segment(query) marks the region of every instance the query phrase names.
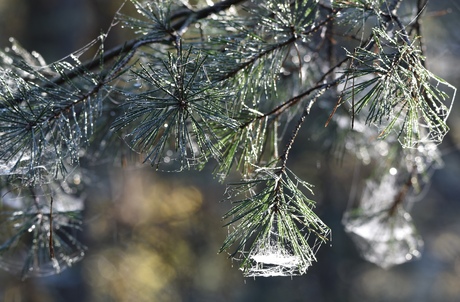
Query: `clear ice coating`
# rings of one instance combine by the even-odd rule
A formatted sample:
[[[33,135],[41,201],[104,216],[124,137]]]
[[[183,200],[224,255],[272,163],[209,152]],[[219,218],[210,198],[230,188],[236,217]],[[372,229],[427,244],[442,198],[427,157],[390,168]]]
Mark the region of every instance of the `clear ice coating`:
[[[370,181],[368,182],[359,207],[348,211],[344,215],[343,222],[346,231],[350,236],[360,252],[363,258],[383,268],[388,268],[395,265],[401,264],[420,257],[423,246],[423,242],[416,229],[412,221],[410,214],[403,209],[401,205],[392,208],[398,191],[398,187],[395,183],[395,175],[388,174],[382,180],[380,184]]]
[[[44,185],[45,186],[27,187],[2,192],[0,206],[0,268],[15,274],[20,275],[23,279],[34,276],[45,276],[59,273],[83,258],[86,247],[79,242],[78,238],[81,231],[81,222],[80,213],[83,208],[83,200],[69,195],[60,190],[58,186]]]

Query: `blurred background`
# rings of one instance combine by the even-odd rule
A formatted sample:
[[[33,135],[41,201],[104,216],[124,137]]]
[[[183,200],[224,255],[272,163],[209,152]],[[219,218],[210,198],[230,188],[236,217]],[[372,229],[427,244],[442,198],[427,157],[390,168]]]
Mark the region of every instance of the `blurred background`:
[[[229,208],[229,204],[221,203],[225,188],[214,179],[210,172],[158,173],[149,167],[122,169],[102,164],[93,169],[92,185],[87,187],[83,242],[88,248],[85,259],[59,275],[22,281],[6,272],[0,271],[0,301],[8,302],[63,301],[191,301],[313,301],[317,302],[400,301],[460,301],[460,153],[458,147],[460,140],[460,108],[457,100],[449,121],[451,130],[441,146],[445,167],[434,174],[431,187],[424,198],[415,204],[411,215],[425,243],[421,259],[385,270],[363,260],[345,232],[341,223],[343,213],[347,207],[352,189],[362,185],[362,180],[349,177],[355,170],[355,160],[347,157],[342,164],[323,156],[319,149],[308,143],[311,139],[307,134],[297,140],[289,163],[299,177],[315,185],[315,199],[318,203],[317,213],[332,230],[332,246],[323,246],[317,256],[318,260],[304,277],[244,278],[238,268],[226,255],[217,253],[228,232],[221,217]],[[80,48],[108,29],[116,12],[124,1],[117,0],[0,0],[0,48],[9,47],[9,37],[15,37],[27,50],[40,52],[47,62],[55,61]],[[428,65],[431,70],[455,86],[460,88],[460,30],[460,4],[455,0],[431,0],[422,24]],[[114,27],[107,40],[106,48],[120,44],[131,36],[129,31]],[[128,14],[134,10],[128,2],[122,10]]]

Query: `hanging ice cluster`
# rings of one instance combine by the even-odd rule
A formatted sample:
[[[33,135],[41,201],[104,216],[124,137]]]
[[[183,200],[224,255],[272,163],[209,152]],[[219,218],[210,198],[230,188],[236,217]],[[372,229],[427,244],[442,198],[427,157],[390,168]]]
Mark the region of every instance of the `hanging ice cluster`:
[[[244,272],[244,277],[262,277],[285,276],[290,276],[299,275],[299,266],[301,265],[301,261],[300,257],[294,255],[281,246],[271,245],[259,249],[250,254],[248,258],[252,261],[252,265],[248,270]]]
[[[274,227],[270,232],[270,236],[264,239],[261,239],[255,243],[257,245],[249,254],[246,261],[250,262],[241,268],[245,277],[263,277],[286,276],[292,276],[304,274],[312,263],[306,261],[299,256],[294,254],[288,244],[280,239],[279,235],[276,232]]]
[[[362,255],[366,260],[376,264],[382,268],[386,268],[412,260],[421,256],[421,250],[423,246],[423,242],[421,238],[418,234],[409,213],[402,208],[401,201],[397,198],[403,198],[402,190],[407,190],[407,188],[401,188],[396,183],[396,175],[386,174],[379,184],[371,180],[367,182],[359,207],[348,211],[344,215],[343,222],[346,231],[351,237]]]

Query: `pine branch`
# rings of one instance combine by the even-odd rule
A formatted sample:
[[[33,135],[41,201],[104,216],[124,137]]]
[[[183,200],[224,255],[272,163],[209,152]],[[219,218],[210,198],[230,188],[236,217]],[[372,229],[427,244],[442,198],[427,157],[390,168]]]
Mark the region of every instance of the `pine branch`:
[[[268,168],[258,168],[252,179],[247,179],[229,186],[227,193],[232,200],[233,208],[225,214],[224,218],[231,219],[228,225],[239,223],[229,234],[219,252],[227,250],[236,245],[234,252],[229,256],[241,262],[240,266],[245,276],[288,276],[305,274],[307,270],[316,260],[315,254],[321,245],[329,240],[330,230],[313,211],[315,203],[304,195],[301,188],[311,191],[311,185],[301,180],[287,168],[282,172]]]
[[[0,220],[1,234],[7,237],[0,246],[1,257],[16,260],[15,246],[32,239],[20,270],[26,275],[58,272],[83,257],[84,248],[68,230],[79,230],[79,220],[73,216],[83,208],[58,212],[64,194],[52,186],[56,171],[76,166],[84,148],[99,135],[121,138],[154,166],[176,171],[191,167],[201,168],[213,158],[219,163],[214,172],[225,179],[234,165],[241,174],[241,181],[228,187],[232,208],[223,216],[231,230],[220,251],[236,248],[230,255],[238,260],[245,276],[302,275],[316,259],[315,254],[321,244],[329,240],[330,230],[313,211],[316,203],[304,194],[313,194],[312,185],[298,178],[288,167],[289,156],[312,107],[327,98],[322,94],[330,90],[340,95],[325,124],[333,120],[337,137],[351,130],[343,126],[351,119],[352,131],[361,141],[348,140],[353,150],[367,150],[372,161],[384,155],[368,142],[385,138],[386,163],[397,163],[398,173],[409,173],[407,181],[396,189],[406,178],[382,168],[386,175],[377,182],[369,182],[364,195],[372,203],[369,207],[363,197],[362,208],[347,217],[347,231],[357,234],[371,222],[385,229],[391,236],[396,229],[389,223],[399,224],[416,233],[401,203],[412,195],[428,170],[437,159],[436,146],[448,130],[446,120],[452,106],[450,95],[441,88],[455,88],[426,69],[422,50],[416,47],[417,39],[411,36],[413,30],[420,34],[420,17],[428,1],[418,0],[418,13],[409,32],[397,13],[402,0],[334,0],[329,6],[314,0],[282,0],[252,1],[242,18],[228,14],[208,18],[247,1],[225,0],[196,11],[188,8],[172,9],[168,0],[141,3],[131,0],[141,17],[119,16],[119,21],[134,28],[139,37],[104,52],[100,50],[94,58],[82,64],[78,57],[98,40],[67,58],[73,63],[61,61],[46,66],[38,55],[21,50],[0,56],[10,70],[0,69],[0,172],[8,177],[7,189],[16,181],[22,183],[2,196],[0,216],[11,217]],[[334,31],[343,30],[354,46],[344,57],[336,57]],[[404,257],[416,257],[420,244],[409,240]],[[370,16],[377,25],[367,37],[365,27]],[[364,246],[374,245],[377,238],[356,238]],[[356,18],[361,18],[363,27],[355,28]],[[281,151],[278,145],[287,136],[287,143]],[[390,251],[393,238],[389,238],[385,251]],[[379,127],[377,135],[372,130],[373,124]],[[354,130],[355,116],[360,131]],[[336,111],[343,104],[347,112]],[[120,130],[120,136],[114,135],[112,130]],[[396,152],[388,156],[390,146]],[[340,127],[339,118],[347,119]],[[403,147],[413,147],[406,154]]]
[[[118,57],[120,61],[128,61],[133,56],[135,51],[142,46],[155,43],[169,43],[175,41],[175,37],[170,36],[166,36],[161,39],[154,39],[150,40],[142,37],[132,39],[120,45],[114,47],[104,52],[101,57],[95,58],[68,72],[64,76],[60,76],[52,80],[53,83],[59,85],[64,83],[67,81],[76,77],[87,70],[92,70],[100,66],[100,62],[106,62]],[[219,13],[235,5],[245,2],[246,0],[224,0],[213,5],[214,6],[209,6],[195,12],[193,11],[180,11],[171,15],[171,21],[173,21],[171,27],[173,31],[181,30],[186,23],[193,19],[193,23],[206,18],[210,15]],[[179,20],[174,22],[174,20],[181,18]]]
[[[324,19],[310,29],[301,32],[300,34],[295,32],[292,28],[291,36],[287,39],[281,43],[275,44],[268,48],[258,53],[243,63],[239,64],[236,68],[225,74],[225,75],[218,79],[218,81],[223,81],[233,77],[238,73],[243,70],[252,65],[258,60],[270,54],[299,40],[316,32],[325,25],[331,22],[340,11],[340,9],[332,10],[330,14]]]
[[[83,110],[82,104],[89,103],[93,96],[102,96],[102,91],[110,89],[109,83],[126,71],[125,67],[134,55],[137,49],[146,44],[165,42],[176,42],[179,35],[176,31],[184,32],[190,24],[208,16],[213,13],[217,13],[243,1],[228,0],[195,12],[191,11],[186,15],[181,12],[177,15],[173,14],[170,20],[166,20],[167,24],[179,17],[170,28],[166,28],[165,34],[160,37],[156,35],[148,36],[132,40],[97,56],[92,60],[82,64],[77,60],[77,65],[72,65],[66,62],[59,62],[52,65],[60,76],[50,80],[46,74],[27,65],[27,61],[19,62],[19,68],[24,70],[26,75],[31,74],[36,80],[37,84],[24,82],[23,97],[11,92],[7,97],[8,102],[0,104],[13,114],[25,114],[21,112],[14,113],[16,106],[22,107],[26,104],[29,108],[20,109],[26,111],[30,109],[31,116],[20,122],[16,121],[16,117],[8,117],[10,124],[3,136],[3,141],[10,140],[8,144],[14,146],[6,153],[2,152],[2,159],[9,159],[21,153],[21,148],[30,143],[31,161],[29,172],[33,174],[37,172],[35,167],[43,165],[43,145],[49,144],[56,149],[56,154],[59,163],[64,159],[59,153],[57,146],[64,142],[71,151],[72,157],[72,162],[78,162],[78,151],[81,133],[79,122],[81,112],[85,113],[83,127],[86,131],[88,122],[87,118],[92,118],[93,114],[92,109],[87,108],[90,112]],[[114,64],[100,74],[93,74],[90,70],[98,66],[104,68],[101,63],[116,57],[120,56]],[[45,95],[52,96],[45,104],[37,105],[39,100]],[[33,59],[25,50],[21,50],[20,56],[27,56]],[[25,140],[20,144],[14,144],[21,137]],[[25,158],[20,155],[18,162]],[[49,149],[50,156],[54,157]],[[74,59],[78,56],[70,56]],[[18,139],[17,133],[21,133]],[[137,1],[133,0],[136,6]],[[88,124],[92,126],[92,121]]]

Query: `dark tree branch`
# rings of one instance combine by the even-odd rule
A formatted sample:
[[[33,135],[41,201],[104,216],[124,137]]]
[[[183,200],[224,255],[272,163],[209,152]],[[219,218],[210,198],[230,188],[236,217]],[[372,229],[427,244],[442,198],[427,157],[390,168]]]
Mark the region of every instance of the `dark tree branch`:
[[[87,62],[66,73],[65,76],[60,76],[52,80],[53,83],[58,85],[63,84],[66,80],[71,79],[88,70],[92,70],[100,66],[101,61],[104,62],[112,60],[112,59],[126,55],[131,58],[136,50],[143,45],[154,43],[168,42],[172,42],[172,37],[164,37],[164,39],[147,39],[143,38],[135,38],[104,52],[101,58],[98,57]],[[209,15],[218,13],[228,9],[233,5],[236,5],[244,2],[248,0],[225,0],[202,9],[195,12],[190,10],[186,12],[182,10],[176,14],[172,14],[171,20],[180,19],[172,25],[172,30],[180,30],[188,22],[192,19],[191,23],[194,23],[199,20],[207,18]],[[127,62],[126,58],[123,58],[119,61]]]
[[[134,55],[137,49],[145,45],[155,43],[167,43],[176,42],[177,38],[174,34],[170,34],[162,38],[138,38],[130,40],[103,53],[101,58],[97,57],[57,77],[44,85],[46,87],[59,86],[84,73],[100,66],[101,62],[105,62],[120,56],[120,58],[113,67],[111,71],[104,75],[99,79],[97,84],[89,91],[80,96],[77,100],[65,107],[55,111],[46,121],[50,123],[72,107],[82,102],[92,95],[98,93],[101,88],[106,84],[115,79],[118,75],[128,63]],[[182,10],[176,14],[172,14],[171,20],[181,19],[172,25],[173,31],[180,31],[182,34],[190,25],[198,20],[203,19],[214,13],[218,13],[246,0],[226,0],[211,6],[207,7],[196,12],[190,10],[185,14]],[[41,121],[33,121],[26,126],[31,128],[37,125]]]
[[[316,32],[325,25],[331,22],[335,17],[340,10],[332,10],[330,15],[329,15],[323,20],[308,30],[303,31],[300,36],[294,33],[293,32],[291,37],[283,42],[274,45],[266,50],[262,51],[245,62],[236,67],[236,68],[220,78],[218,81],[223,81],[232,77],[242,70],[251,65],[258,60],[266,56],[275,51],[293,43],[302,38],[302,36],[307,36],[311,34]]]
[[[417,37],[419,37],[420,48],[422,53],[423,57],[425,53],[425,44],[424,44],[422,39],[421,18],[426,9],[429,0],[418,0],[417,5],[417,14],[412,28],[414,29]],[[425,61],[422,61],[422,64],[425,68]]]

